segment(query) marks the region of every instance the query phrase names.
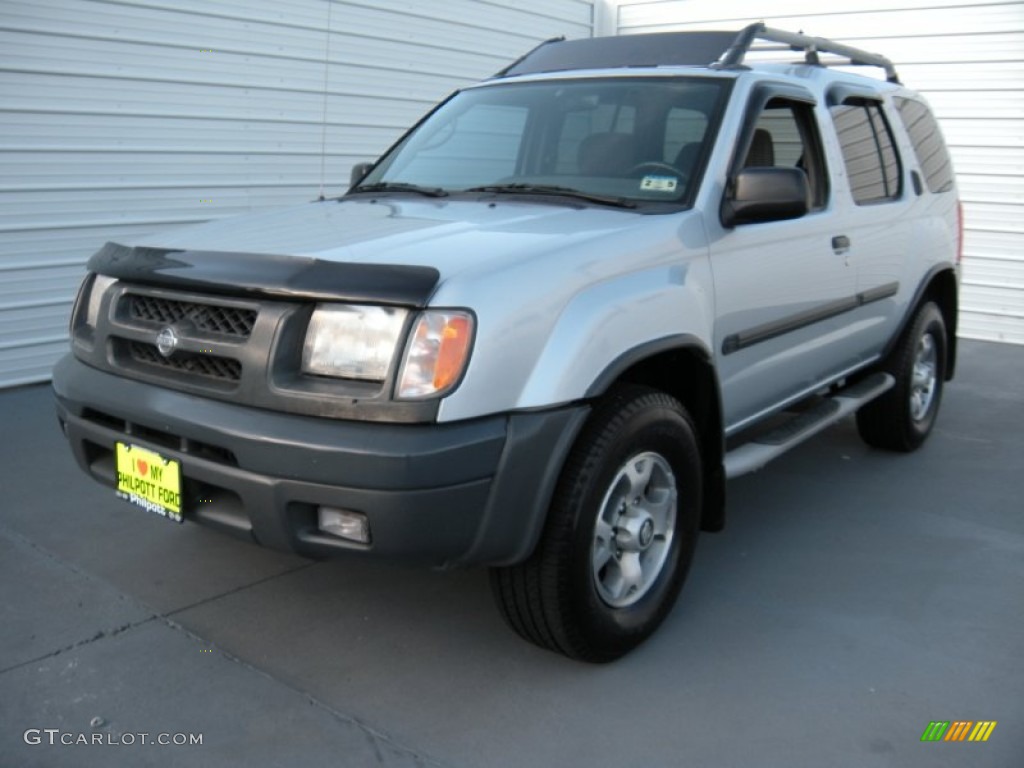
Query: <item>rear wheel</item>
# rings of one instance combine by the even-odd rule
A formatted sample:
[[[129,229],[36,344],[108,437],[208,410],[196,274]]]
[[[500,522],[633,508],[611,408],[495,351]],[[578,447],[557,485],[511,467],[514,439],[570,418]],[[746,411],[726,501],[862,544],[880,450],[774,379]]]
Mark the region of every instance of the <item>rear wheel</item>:
[[[908,452],[917,449],[928,436],[933,428],[941,400],[947,364],[947,335],[942,314],[936,304],[929,302],[920,306],[907,332],[882,368],[896,378],[895,386],[885,394],[862,408],[857,414],[857,426],[862,439],[871,446],[889,450]]]
[[[641,643],[658,627],[673,605],[690,564],[697,535],[701,505],[701,462],[695,431],[687,412],[677,400],[655,390],[633,386],[617,390],[597,407],[568,458],[539,545],[530,559],[520,565],[492,570],[492,585],[500,611],[513,629],[528,641],[574,658],[594,662],[613,661]]]

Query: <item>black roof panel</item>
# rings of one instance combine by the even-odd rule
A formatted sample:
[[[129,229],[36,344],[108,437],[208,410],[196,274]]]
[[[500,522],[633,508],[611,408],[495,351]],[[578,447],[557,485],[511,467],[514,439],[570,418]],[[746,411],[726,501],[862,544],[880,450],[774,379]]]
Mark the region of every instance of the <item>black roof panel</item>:
[[[899,83],[893,63],[885,57],[827,39],[770,28],[760,21],[739,31],[699,31],[630,35],[572,40],[556,39],[543,43],[497,74],[496,77],[572,70],[667,66],[713,66],[718,69],[744,69],[744,58],[753,50],[765,50],[803,52],[806,65],[829,66],[836,64],[874,66],[884,68],[888,82]],[[830,54],[840,60],[828,62],[820,60],[820,53]],[[753,48],[759,42],[775,43],[773,48]]]
[[[708,32],[674,32],[581,39],[566,41],[550,41],[541,45],[497,75],[505,76],[584,69],[680,65],[685,66],[706,66],[718,60],[730,47],[738,36],[736,31],[712,31]]]

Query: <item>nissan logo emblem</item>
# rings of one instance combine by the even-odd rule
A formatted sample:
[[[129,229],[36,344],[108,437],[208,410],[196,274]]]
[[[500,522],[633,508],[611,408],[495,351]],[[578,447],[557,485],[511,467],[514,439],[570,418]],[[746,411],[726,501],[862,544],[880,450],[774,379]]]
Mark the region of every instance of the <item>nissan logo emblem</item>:
[[[178,338],[172,327],[166,327],[157,335],[156,344],[159,353],[165,357],[169,357],[175,350],[178,344]]]

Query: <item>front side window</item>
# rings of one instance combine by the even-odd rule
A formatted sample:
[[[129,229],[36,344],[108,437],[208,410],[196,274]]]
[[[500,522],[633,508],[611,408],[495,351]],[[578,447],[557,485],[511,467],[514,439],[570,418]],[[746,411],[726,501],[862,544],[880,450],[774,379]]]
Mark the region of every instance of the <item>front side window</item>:
[[[800,169],[806,175],[810,194],[810,209],[815,210],[823,208],[828,200],[828,178],[818,129],[812,106],[807,103],[779,97],[770,99],[757,115],[741,168],[760,167],[788,167]]]
[[[861,205],[891,201],[899,198],[901,194],[901,166],[889,126],[878,102],[853,98],[830,109],[833,121],[841,147],[850,187],[855,203]]]
[[[708,144],[712,141],[731,80],[676,77],[617,77],[487,85],[462,91],[440,107],[396,145],[350,194],[412,185],[439,193],[468,195],[494,192],[556,194],[558,189],[640,205],[666,203],[677,209],[692,199]]]

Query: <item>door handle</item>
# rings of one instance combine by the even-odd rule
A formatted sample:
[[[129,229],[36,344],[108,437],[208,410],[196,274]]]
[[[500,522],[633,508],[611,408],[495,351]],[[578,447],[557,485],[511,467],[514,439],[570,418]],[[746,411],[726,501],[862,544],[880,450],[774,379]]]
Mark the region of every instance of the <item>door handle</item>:
[[[843,235],[833,237],[831,241],[832,247],[834,251],[837,255],[841,255],[849,251],[851,244],[850,237]]]

